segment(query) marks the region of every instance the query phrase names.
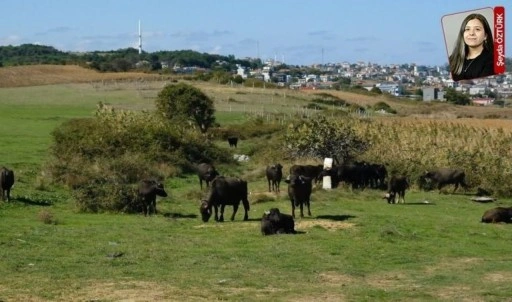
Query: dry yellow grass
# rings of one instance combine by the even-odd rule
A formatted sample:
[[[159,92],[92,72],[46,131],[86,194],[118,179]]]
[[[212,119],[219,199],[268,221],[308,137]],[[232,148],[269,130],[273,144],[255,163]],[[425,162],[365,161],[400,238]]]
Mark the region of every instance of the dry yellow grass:
[[[139,72],[107,73],[102,73],[89,69],[74,65],[31,65],[27,66],[20,66],[0,68],[0,88],[33,86],[57,84],[79,83],[96,82],[96,81],[109,80],[140,79],[140,78],[149,79],[162,79],[162,76],[155,74],[148,74]]]

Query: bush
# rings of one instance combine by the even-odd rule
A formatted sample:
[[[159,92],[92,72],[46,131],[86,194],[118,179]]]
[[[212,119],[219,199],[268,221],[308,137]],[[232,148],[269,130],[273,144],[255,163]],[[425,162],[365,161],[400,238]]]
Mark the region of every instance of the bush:
[[[386,103],[381,101],[372,106],[375,111],[379,111],[382,110],[388,113],[396,114],[398,112]]]
[[[54,224],[54,225],[58,223],[53,214],[49,211],[45,209],[43,210],[41,210],[38,214],[38,219],[45,224]]]
[[[130,188],[144,178],[162,179],[193,171],[195,164],[201,162],[233,162],[228,153],[215,146],[207,136],[186,126],[179,126],[157,116],[146,112],[138,112],[116,111],[101,104],[94,118],[70,120],[57,127],[53,133],[54,142],[51,149],[52,158],[48,165],[50,174],[55,182],[67,185],[74,190],[73,194],[80,210],[89,212],[112,211],[135,212],[136,208]]]

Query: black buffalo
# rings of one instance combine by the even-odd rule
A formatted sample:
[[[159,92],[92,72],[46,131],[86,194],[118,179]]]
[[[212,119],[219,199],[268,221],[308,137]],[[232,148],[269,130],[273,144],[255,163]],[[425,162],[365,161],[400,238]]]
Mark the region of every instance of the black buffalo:
[[[276,192],[280,192],[280,183],[282,179],[283,173],[282,175],[282,170],[283,166],[278,163],[271,166],[267,166],[266,171],[266,177],[268,182],[269,192],[275,191]]]
[[[465,172],[460,169],[444,168],[440,168],[434,170],[426,171],[423,177],[426,179],[430,179],[433,183],[437,184],[438,190],[447,185],[451,184],[455,185],[454,189],[452,193],[454,193],[460,185],[466,190],[467,186],[465,182]]]
[[[233,205],[233,213],[230,220],[233,221],[241,200],[245,209],[244,221],[248,220],[248,212],[250,208],[249,202],[247,198],[248,194],[248,189],[246,181],[238,178],[234,178],[219,176],[213,180],[208,197],[206,199],[201,201],[200,210],[203,222],[207,222],[211,216],[213,206],[215,213],[215,220],[220,222],[224,221],[224,209],[226,205]],[[220,217],[218,217],[218,208],[220,205]]]
[[[227,138],[230,147],[235,147],[236,149],[238,141],[238,137],[228,137],[228,140]]]
[[[202,190],[203,182],[204,180],[206,184],[206,187],[209,187],[210,182],[216,177],[220,175],[213,165],[206,163],[200,163],[197,167],[197,172],[200,184],[200,187]]]
[[[156,196],[167,197],[168,195],[164,188],[163,184],[154,180],[149,180],[145,179],[147,180],[142,180],[139,184],[138,191],[138,195],[141,207],[143,212],[145,216],[149,214],[149,215],[157,213],[156,206]]]
[[[323,169],[323,165],[292,165],[290,168],[290,175],[300,175],[308,177],[314,179],[316,183],[320,182],[322,179],[321,177]]]
[[[295,218],[295,208],[300,206],[300,216],[304,218],[303,209],[303,205],[307,205],[308,215],[311,216],[310,205],[310,200],[312,189],[312,178],[301,175],[292,174],[289,178],[284,181],[288,183],[288,195],[291,202],[292,208],[292,217]]]
[[[400,175],[393,175],[390,179],[388,183],[388,193],[382,198],[387,199],[388,204],[389,203],[399,203],[401,199],[403,204],[404,202],[405,204],[405,192],[409,187],[409,183],[406,176]],[[398,199],[396,198],[397,196],[398,194]]]
[[[2,200],[5,200],[10,201],[10,193],[11,189],[14,184],[14,172],[11,170],[4,167],[3,166],[0,170],[0,183],[2,194]]]
[[[481,219],[481,222],[486,223],[500,223],[498,222],[512,223],[512,207],[495,207],[497,208],[490,209],[485,212],[484,213]]]
[[[264,213],[261,222],[261,231],[263,235],[284,234],[295,234],[296,232],[294,228],[294,221],[293,216],[281,213],[278,208],[271,208],[269,211]]]

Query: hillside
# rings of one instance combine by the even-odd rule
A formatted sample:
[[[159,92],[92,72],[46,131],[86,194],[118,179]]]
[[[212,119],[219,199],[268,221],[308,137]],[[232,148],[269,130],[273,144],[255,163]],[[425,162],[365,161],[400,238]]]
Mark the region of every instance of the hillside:
[[[155,74],[150,74],[134,72],[113,73],[115,72],[102,73],[75,65],[27,65],[23,66],[9,67],[0,68],[0,88],[13,87],[22,87],[57,84],[84,83],[106,80],[113,80],[136,79],[144,78],[149,79],[162,79],[162,76]]]
[[[81,83],[89,83],[105,81],[128,81],[144,79],[157,82],[169,80],[172,76],[137,72],[99,72],[74,65],[25,65],[27,66],[4,67],[0,69],[0,88],[15,87],[24,87],[46,85]],[[496,119],[512,119],[512,108],[483,107],[471,106],[457,106],[445,103],[425,103],[411,100],[401,99],[383,95],[374,96],[342,91],[330,90],[305,90],[297,93],[311,98],[313,94],[326,93],[333,95],[349,103],[353,103],[365,107],[370,107],[379,102],[385,102],[398,111],[398,116],[406,116],[415,118],[440,119],[475,118]],[[228,100],[232,96],[244,103],[244,98],[253,103],[255,97],[262,97],[261,88],[255,94],[243,96],[238,89],[225,85],[215,85],[203,82],[193,82],[201,89],[218,100]],[[267,89],[268,96],[276,95],[274,90]],[[153,89],[157,89],[150,94],[156,95],[158,87]],[[297,94],[291,91],[285,93]]]

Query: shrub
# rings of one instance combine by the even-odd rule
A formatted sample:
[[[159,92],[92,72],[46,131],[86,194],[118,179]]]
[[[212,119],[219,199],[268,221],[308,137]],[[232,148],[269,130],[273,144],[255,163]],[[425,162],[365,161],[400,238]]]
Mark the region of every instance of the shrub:
[[[135,208],[132,194],[129,188],[144,178],[163,179],[170,176],[176,176],[181,173],[193,171],[195,164],[202,161],[232,162],[230,155],[214,145],[206,135],[192,129],[186,125],[180,126],[147,112],[116,111],[106,106],[100,105],[94,118],[70,120],[57,127],[53,133],[52,158],[48,165],[51,176],[55,182],[65,184],[74,190],[73,194],[80,210],[89,212],[110,211],[135,212]]]
[[[379,111],[382,110],[388,113],[396,114],[398,112],[386,103],[381,101],[379,102],[377,102],[374,106],[373,104],[373,108],[375,111]]]
[[[38,217],[39,221],[43,222],[45,224],[54,224],[54,225],[58,223],[53,214],[49,211],[45,209],[40,211],[39,210]]]

